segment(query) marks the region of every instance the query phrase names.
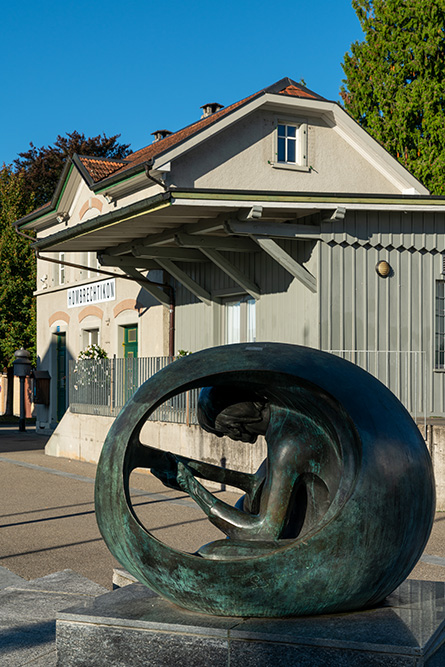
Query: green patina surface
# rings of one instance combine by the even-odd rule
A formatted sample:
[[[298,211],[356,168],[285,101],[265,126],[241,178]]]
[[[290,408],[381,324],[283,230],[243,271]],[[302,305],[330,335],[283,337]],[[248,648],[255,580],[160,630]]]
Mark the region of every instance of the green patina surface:
[[[96,510],[99,527],[110,550],[128,571],[162,596],[187,609],[216,615],[272,617],[339,612],[369,607],[381,601],[403,581],[419,559],[431,531],[434,509],[434,483],[430,459],[419,431],[402,405],[380,382],[353,364],[319,351],[289,345],[271,344],[244,344],[208,349],[177,361],[146,382],[132,398],[110,428],[99,462],[96,483]],[[201,387],[228,387],[265,396],[277,418],[266,435],[269,457],[284,481],[306,475],[306,488],[320,476],[329,489],[330,499],[322,513],[312,515],[299,534],[284,538],[273,536],[275,513],[268,517],[268,537],[240,532],[234,538],[216,542],[202,555],[184,553],[161,543],[142,526],[131,505],[128,488],[130,472],[141,464],[158,471],[170,485],[179,482],[172,455],[142,445],[138,436],[148,414],[168,398],[187,389]],[[246,475],[239,485],[249,492],[255,485]],[[193,464],[182,458],[181,464],[193,470]]]

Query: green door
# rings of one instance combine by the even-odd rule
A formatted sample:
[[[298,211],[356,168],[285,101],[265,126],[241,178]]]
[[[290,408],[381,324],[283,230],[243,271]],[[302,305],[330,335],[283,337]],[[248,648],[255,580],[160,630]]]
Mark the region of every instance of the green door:
[[[61,420],[66,410],[66,333],[58,333],[56,336],[56,367],[57,389],[57,421]]]
[[[127,401],[132,397],[138,386],[138,363],[137,359],[138,353],[138,331],[137,326],[128,326],[124,328],[124,341],[123,341],[125,364],[125,400]]]
[[[128,326],[124,328],[124,340],[123,344],[124,348],[124,358],[136,358],[138,355],[138,333],[137,326]]]

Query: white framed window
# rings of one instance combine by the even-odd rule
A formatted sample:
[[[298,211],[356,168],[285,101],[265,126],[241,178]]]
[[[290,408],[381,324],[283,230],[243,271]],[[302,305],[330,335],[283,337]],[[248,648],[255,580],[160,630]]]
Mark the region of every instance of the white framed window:
[[[82,332],[82,338],[83,348],[93,344],[99,344],[99,328],[94,328],[90,329],[84,329]]]
[[[274,167],[291,168],[302,170],[308,170],[307,163],[307,123],[278,119],[276,126],[274,148],[274,159],[272,163]]]
[[[239,298],[233,297],[224,301],[223,334],[223,339],[225,344],[230,344],[244,342],[255,342],[256,338],[256,301],[251,297],[241,297]]]
[[[299,157],[298,145],[299,137],[298,131],[299,127],[295,125],[278,124],[277,131],[277,162],[284,163],[296,164],[300,162],[296,159]]]

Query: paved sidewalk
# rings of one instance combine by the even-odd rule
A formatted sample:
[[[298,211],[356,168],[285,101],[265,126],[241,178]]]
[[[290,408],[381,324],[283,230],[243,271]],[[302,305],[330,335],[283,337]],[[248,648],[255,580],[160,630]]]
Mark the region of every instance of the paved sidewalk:
[[[0,565],[28,580],[63,570],[70,569],[111,590],[113,568],[118,566],[102,539],[96,524],[94,509],[94,483],[96,466],[92,464],[47,456],[43,452],[47,439],[30,429],[21,434],[16,426],[10,427],[0,426],[0,472],[2,481],[0,487]],[[221,533],[209,523],[204,514],[188,496],[167,489],[150,473],[133,473],[130,481],[134,506],[144,525],[163,541],[186,551],[194,551],[203,544],[220,537]],[[220,493],[219,497],[236,498],[234,494]]]
[[[98,531],[94,513],[94,489],[96,465],[46,456],[44,450],[47,439],[31,429],[21,434],[16,426],[0,426],[0,609],[0,663],[12,667],[30,664],[43,667],[56,665],[55,640],[55,616],[58,610],[112,588],[112,571],[119,565],[110,554]],[[168,490],[154,477],[147,473],[133,473],[130,482],[134,507],[144,525],[163,541],[186,551],[195,551],[201,544],[220,538],[220,534],[188,496]],[[432,534],[421,560],[411,574],[409,578],[437,581],[445,581],[445,513],[437,513]],[[236,495],[223,492],[219,496],[233,502]]]
[[[17,426],[0,426],[0,470],[2,482],[0,486],[0,565],[28,580],[64,570],[70,569],[109,589],[112,587],[112,570],[119,565],[109,552],[101,537],[96,524],[94,510],[94,491],[95,465],[71,460],[46,456],[44,450],[47,439],[29,428],[25,433],[20,433]],[[188,496],[167,489],[150,473],[133,473],[130,481],[135,508],[144,524],[161,540],[186,551],[193,551],[206,542],[219,538],[221,534],[207,520],[203,513]],[[411,574],[411,578],[440,581],[445,580],[445,513],[437,513],[432,534],[421,560]],[[234,494],[220,492],[219,496],[234,501]]]

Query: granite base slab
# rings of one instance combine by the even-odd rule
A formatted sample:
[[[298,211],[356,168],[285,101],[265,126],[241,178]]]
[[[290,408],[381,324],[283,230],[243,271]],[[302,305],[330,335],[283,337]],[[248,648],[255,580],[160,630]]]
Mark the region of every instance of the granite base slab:
[[[70,570],[66,570],[28,581],[6,570],[6,568],[0,568],[0,666],[5,667],[17,667],[30,664],[36,667],[50,667],[56,664],[57,659],[55,642],[56,618],[57,611],[75,603],[78,607],[91,599],[106,592],[105,588]]]
[[[76,607],[60,612],[57,617],[57,639],[58,665],[74,667],[88,665],[114,667],[119,665],[173,667],[231,667],[332,666],[438,667],[445,664],[445,583],[407,580],[378,608],[361,612],[298,618],[268,619],[215,617],[186,611],[162,599],[142,585],[136,583],[100,596],[81,607]]]

